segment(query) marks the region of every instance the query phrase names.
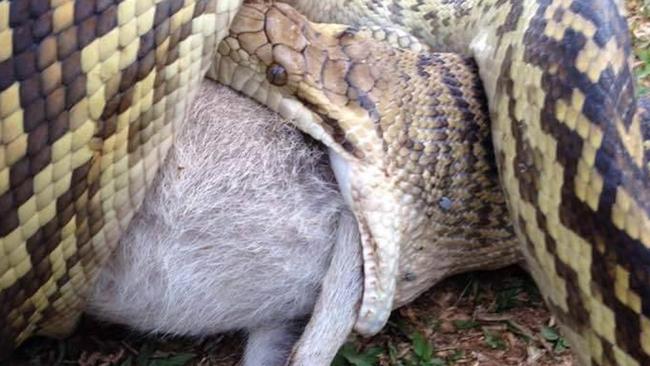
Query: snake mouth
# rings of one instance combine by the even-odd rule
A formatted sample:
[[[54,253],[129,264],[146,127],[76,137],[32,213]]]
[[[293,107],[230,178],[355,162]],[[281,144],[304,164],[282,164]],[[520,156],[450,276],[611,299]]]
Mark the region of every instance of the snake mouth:
[[[400,201],[399,196],[391,176],[386,171],[383,164],[367,155],[368,151],[362,149],[345,138],[346,130],[343,126],[346,122],[322,112],[324,106],[313,103],[320,98],[308,98],[297,93],[286,99],[294,99],[303,107],[310,111],[315,123],[310,127],[293,122],[298,127],[327,146],[331,167],[344,200],[355,216],[362,247],[364,282],[363,296],[354,328],[359,333],[365,336],[371,336],[381,331],[388,319],[393,308],[397,282],[400,247],[405,239],[403,234],[405,223],[401,221],[405,207]],[[314,127],[325,133],[314,132]]]
[[[346,130],[342,126],[346,122],[320,112],[324,107],[311,102],[319,98],[306,98],[298,94],[292,95],[303,107],[307,108],[318,122],[317,126],[325,131],[325,135],[308,133],[319,140],[327,146],[331,167],[344,200],[355,216],[362,248],[364,281],[363,294],[354,329],[361,335],[371,336],[381,331],[388,319],[393,308],[399,267],[399,255],[401,246],[404,242],[405,223],[401,221],[405,207],[401,204],[397,190],[391,177],[384,168],[383,164],[367,155],[368,151],[363,150],[345,138]],[[300,127],[304,131],[309,131],[304,127]]]

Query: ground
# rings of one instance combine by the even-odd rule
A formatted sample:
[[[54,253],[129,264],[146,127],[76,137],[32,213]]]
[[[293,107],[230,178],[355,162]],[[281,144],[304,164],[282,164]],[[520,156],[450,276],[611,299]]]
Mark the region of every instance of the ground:
[[[424,294],[413,303],[394,312],[385,330],[378,335],[368,339],[352,336],[335,361],[335,366],[435,366],[458,365],[503,366],[511,365],[572,366],[572,356],[549,315],[532,280],[521,270],[514,266],[503,270],[485,273],[477,272],[451,278]],[[67,341],[35,339],[19,349],[10,365],[60,365],[105,366],[110,365],[133,366],[179,366],[186,365],[235,366],[241,355],[243,339],[239,334],[223,335],[202,340],[149,338],[114,326],[106,326],[85,318],[79,330]]]
[[[474,273],[458,276],[445,281],[423,295],[412,304],[394,312],[385,330],[378,335],[369,339],[353,336],[341,350],[335,362],[334,366],[439,366],[456,365],[489,366],[528,365],[568,366],[575,365],[570,350],[555,326],[554,321],[546,309],[532,280],[522,270],[512,267],[503,270],[487,273]],[[36,338],[18,349],[14,358],[2,364],[7,365],[156,366],[181,366],[186,365],[235,366],[241,355],[243,340],[239,334],[221,335],[202,340],[151,338],[116,327],[108,326],[84,319],[78,331],[64,342]],[[639,81],[639,94],[650,93],[650,0],[624,0],[629,12],[628,17],[635,47],[634,65]]]

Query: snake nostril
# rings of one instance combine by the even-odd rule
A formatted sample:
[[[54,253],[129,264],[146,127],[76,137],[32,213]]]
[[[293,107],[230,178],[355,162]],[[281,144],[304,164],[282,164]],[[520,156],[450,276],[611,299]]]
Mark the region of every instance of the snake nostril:
[[[273,64],[268,67],[266,76],[268,81],[272,84],[278,86],[282,86],[286,84],[288,80],[288,76],[287,71],[284,67],[278,64]]]

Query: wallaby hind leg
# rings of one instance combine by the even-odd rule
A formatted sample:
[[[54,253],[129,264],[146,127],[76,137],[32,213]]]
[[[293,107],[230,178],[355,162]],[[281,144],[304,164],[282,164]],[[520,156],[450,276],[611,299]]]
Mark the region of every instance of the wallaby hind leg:
[[[340,219],[336,241],[330,266],[323,281],[323,285],[312,315],[302,335],[294,347],[291,355],[287,361],[288,366],[329,366],[339,349],[345,342],[355,323],[363,289],[363,278],[361,248],[356,221],[351,213],[342,213]]]
[[[289,322],[285,324],[256,328],[249,331],[242,364],[244,366],[282,366],[285,362],[305,323],[293,322]]]

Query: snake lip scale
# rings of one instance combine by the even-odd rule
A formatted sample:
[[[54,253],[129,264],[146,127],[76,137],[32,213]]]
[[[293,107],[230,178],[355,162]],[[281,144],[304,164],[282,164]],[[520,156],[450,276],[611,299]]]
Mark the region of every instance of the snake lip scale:
[[[382,328],[392,308],[412,299],[442,277],[465,270],[497,267],[523,258],[582,365],[650,365],[650,101],[635,96],[628,30],[620,0],[289,0],[287,4],[242,3],[236,0],[0,0],[0,320],[0,354],[5,354],[33,334],[62,336],[70,332],[83,308],[85,294],[141,202],[201,81],[208,71],[210,76],[272,108],[327,146],[342,193],[356,216],[364,252],[364,292],[355,329],[370,335]]]

